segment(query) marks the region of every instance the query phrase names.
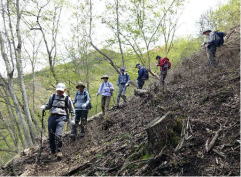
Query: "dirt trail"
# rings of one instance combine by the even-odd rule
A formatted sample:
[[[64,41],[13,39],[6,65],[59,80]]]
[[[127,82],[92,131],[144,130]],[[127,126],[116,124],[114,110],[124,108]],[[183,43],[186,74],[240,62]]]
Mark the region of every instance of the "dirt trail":
[[[35,175],[50,176],[73,175],[77,176],[84,175],[90,176],[105,175],[169,175],[193,175],[240,175],[240,119],[239,115],[240,99],[240,73],[239,69],[240,55],[240,41],[239,27],[236,27],[225,44],[216,54],[220,65],[216,68],[210,68],[206,66],[207,61],[205,51],[201,51],[189,59],[185,59],[181,65],[175,69],[174,74],[170,76],[167,90],[164,94],[157,83],[152,84],[149,89],[149,93],[142,97],[133,97],[129,100],[128,105],[119,109],[114,109],[108,113],[107,118],[109,120],[100,119],[92,121],[88,124],[87,136],[72,143],[67,134],[65,138],[63,151],[64,157],[61,161],[53,161],[47,160],[46,155],[41,156],[43,159],[41,164],[35,163],[36,149],[30,154],[17,159],[7,168],[0,170],[0,175],[20,175],[25,171],[24,175]],[[168,146],[163,150],[162,154],[150,154],[146,148],[147,138],[145,127],[149,122],[157,117],[164,115],[167,111],[171,111],[179,118],[189,119],[191,127],[190,137],[185,141],[179,151],[175,152],[175,147]],[[210,152],[206,152],[205,148],[205,144],[211,140],[221,125],[222,129],[213,148]]]

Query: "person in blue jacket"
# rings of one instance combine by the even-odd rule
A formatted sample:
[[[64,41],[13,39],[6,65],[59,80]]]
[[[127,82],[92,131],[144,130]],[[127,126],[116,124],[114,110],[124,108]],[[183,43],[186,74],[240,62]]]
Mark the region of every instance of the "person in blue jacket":
[[[126,71],[125,73],[125,68],[123,67],[120,69],[120,73],[118,79],[117,84],[119,88],[119,90],[117,98],[117,106],[119,107],[120,98],[122,98],[126,104],[127,99],[126,101],[126,89],[129,85],[130,77],[128,73]]]
[[[138,71],[137,84],[138,89],[142,89],[144,85],[146,80],[148,80],[149,77],[147,69],[145,67],[140,65],[141,64],[136,64],[136,68],[138,68]]]
[[[71,135],[74,139],[76,137],[77,133],[77,128],[80,122],[80,136],[84,136],[85,132],[85,127],[87,124],[88,110],[90,109],[89,104],[90,106],[90,97],[88,92],[84,83],[80,82],[76,85],[76,87],[77,91],[74,100],[75,114],[76,114],[75,119],[75,121],[72,126]]]

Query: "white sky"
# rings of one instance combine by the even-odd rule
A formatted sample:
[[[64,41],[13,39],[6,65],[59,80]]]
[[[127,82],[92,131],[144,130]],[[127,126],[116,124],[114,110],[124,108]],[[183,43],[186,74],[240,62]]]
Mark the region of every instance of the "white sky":
[[[198,22],[201,15],[202,14],[206,11],[210,9],[215,9],[220,6],[220,5],[225,4],[229,1],[227,0],[188,0],[185,5],[183,14],[182,15],[180,19],[179,26],[180,26],[178,30],[177,29],[176,37],[186,36],[192,34],[190,35],[194,35],[198,34],[199,31],[197,23]]]

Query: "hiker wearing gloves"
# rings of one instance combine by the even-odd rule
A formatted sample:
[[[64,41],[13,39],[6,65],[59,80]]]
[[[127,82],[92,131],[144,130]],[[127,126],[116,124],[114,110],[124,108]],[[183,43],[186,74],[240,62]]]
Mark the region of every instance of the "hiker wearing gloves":
[[[69,96],[68,97],[65,93],[66,88],[64,83],[58,83],[56,87],[56,93],[50,96],[49,100],[47,104],[42,106],[43,112],[46,110],[50,110],[50,116],[48,120],[48,124],[49,142],[51,153],[51,157],[56,155],[59,158],[63,157],[62,156],[61,148],[62,146],[62,137],[64,125],[64,121],[65,122],[68,120],[69,112],[74,116],[74,109],[73,104]]]
[[[162,84],[164,89],[165,79],[166,78],[168,69],[172,68],[171,67],[171,64],[168,58],[167,57],[161,58],[160,56],[156,56],[156,59],[158,62],[156,66],[160,66],[160,81]]]
[[[109,109],[109,105],[112,94],[114,90],[113,84],[110,82],[108,82],[109,77],[107,76],[109,75],[104,75],[104,76],[100,78],[103,79],[103,83],[100,86],[98,91],[97,96],[100,95],[102,95],[101,102],[101,106],[103,115],[105,115],[105,112]]]
[[[75,138],[77,134],[77,128],[80,122],[80,129],[81,133],[80,136],[84,136],[85,132],[85,128],[87,124],[88,110],[91,108],[90,103],[90,97],[88,92],[84,83],[80,82],[76,85],[76,87],[77,91],[74,99],[75,115],[76,115],[75,118],[74,123],[72,126],[71,133],[71,137],[75,139]]]
[[[120,70],[120,73],[118,79],[117,84],[119,88],[119,90],[117,98],[117,106],[119,107],[120,98],[122,98],[126,104],[126,98],[125,93],[126,95],[126,89],[129,85],[130,77],[128,74],[128,73],[125,72],[125,68],[122,67]]]
[[[138,89],[142,89],[146,80],[150,79],[149,78],[148,70],[143,66],[139,65],[141,64],[136,64],[136,68],[138,68],[138,71],[137,84]]]
[[[226,34],[222,32],[213,31],[209,30],[205,30],[203,33],[203,35],[207,36],[208,39],[206,43],[205,41],[203,44],[205,46],[208,59],[208,64],[211,66],[216,66],[217,64],[215,58],[216,51],[217,47],[221,47],[219,46],[223,45],[224,41],[224,37]]]

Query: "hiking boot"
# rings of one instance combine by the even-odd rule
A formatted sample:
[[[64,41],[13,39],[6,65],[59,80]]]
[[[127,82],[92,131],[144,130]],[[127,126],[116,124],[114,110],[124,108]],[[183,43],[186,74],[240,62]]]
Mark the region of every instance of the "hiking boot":
[[[62,152],[58,152],[56,155],[57,159],[62,159],[63,157],[63,153]]]
[[[76,135],[74,134],[70,134],[70,136],[71,140],[75,140],[76,139]]]

